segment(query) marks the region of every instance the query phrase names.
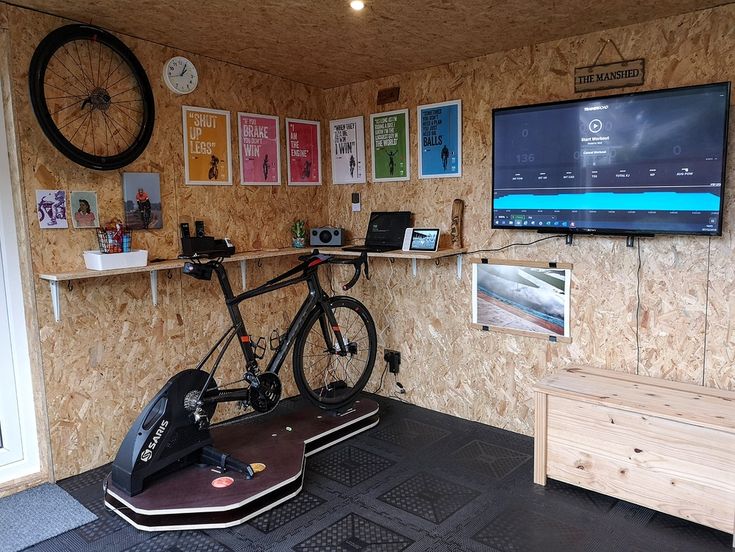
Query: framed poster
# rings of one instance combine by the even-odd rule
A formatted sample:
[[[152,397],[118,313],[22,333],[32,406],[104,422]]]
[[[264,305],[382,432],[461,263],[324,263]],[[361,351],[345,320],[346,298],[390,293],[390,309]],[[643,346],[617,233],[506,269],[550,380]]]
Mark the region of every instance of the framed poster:
[[[123,177],[123,196],[125,219],[125,225],[132,230],[140,230],[159,229],[163,227],[162,206],[162,200],[160,186],[160,173],[142,173],[124,172]]]
[[[474,259],[473,263],[472,282],[472,325],[477,328],[570,342],[570,290],[572,265],[564,263],[550,263],[481,259]]]
[[[298,119],[286,118],[287,140],[287,155],[288,185],[321,185],[321,158],[320,135],[320,122]]]
[[[409,123],[408,108],[384,113],[371,114],[372,158],[372,173],[374,182],[404,181],[410,179],[410,163],[408,143]]]
[[[332,180],[334,184],[347,184],[366,183],[366,175],[364,131],[364,120],[362,116],[330,121],[331,152]]]
[[[461,177],[461,99],[447,102],[418,106],[417,110],[418,132],[418,153],[419,179]]]
[[[70,199],[70,209],[73,213],[72,220],[74,228],[95,228],[101,225],[99,217],[97,198],[96,192],[88,191],[72,191]]]
[[[194,107],[182,106],[185,172],[185,185],[232,185],[232,180],[230,113],[226,111]]]
[[[239,112],[238,117],[240,168],[240,185],[280,185],[281,181],[280,164],[280,133],[278,116],[263,115]]]
[[[68,228],[67,212],[66,207],[66,192],[63,190],[36,190],[36,205],[40,228],[43,229],[64,229]]]

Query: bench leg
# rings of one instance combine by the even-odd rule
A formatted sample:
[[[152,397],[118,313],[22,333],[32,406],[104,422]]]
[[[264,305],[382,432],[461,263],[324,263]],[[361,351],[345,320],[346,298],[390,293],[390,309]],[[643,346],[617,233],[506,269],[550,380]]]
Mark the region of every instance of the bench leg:
[[[539,392],[535,392],[535,425],[534,448],[534,483],[541,485],[546,485],[546,468],[547,438],[547,394]]]

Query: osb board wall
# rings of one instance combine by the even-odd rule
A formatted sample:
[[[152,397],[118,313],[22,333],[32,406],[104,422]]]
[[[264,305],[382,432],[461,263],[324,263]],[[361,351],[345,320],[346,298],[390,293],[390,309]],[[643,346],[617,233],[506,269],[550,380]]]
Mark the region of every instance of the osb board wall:
[[[146,402],[173,373],[196,362],[228,325],[217,281],[194,281],[173,271],[158,278],[159,306],[152,307],[148,274],[131,275],[74,281],[72,291],[61,285],[62,322],[54,322],[47,282],[35,281],[53,461],[58,478],[75,474],[111,460],[127,428]],[[177,224],[203,219],[209,235],[229,237],[239,250],[289,246],[289,224],[302,215],[309,223],[322,224],[327,217],[321,188],[217,186],[184,187],[180,106],[188,105],[229,110],[232,114],[233,176],[238,174],[236,111],[246,111],[280,115],[282,137],[285,117],[318,118],[320,114],[320,91],[300,84],[191,55],[199,70],[201,84],[193,94],[181,98],[169,92],[159,78],[165,61],[180,52],[151,43],[122,36],[146,69],[156,100],[156,124],[152,140],[142,156],[124,170],[132,172],[160,172],[164,229],[135,232],[132,245],[149,250],[149,258],[173,258],[179,253]],[[34,274],[83,269],[82,251],[97,247],[93,230],[40,230],[34,204],[36,189],[92,190],[97,193],[102,221],[123,216],[121,171],[95,172],[76,165],[57,152],[41,132],[28,102],[27,83],[29,61],[37,44],[50,31],[69,21],[1,4],[6,9],[11,45],[11,81],[20,152],[22,183]],[[298,290],[289,290],[270,300],[248,304],[248,319],[268,319],[286,317],[281,311],[298,308]],[[220,378],[230,380],[243,368],[232,352]],[[253,283],[264,280],[262,269],[251,263],[248,276]],[[235,288],[239,290],[239,267],[234,262],[229,270]],[[281,269],[286,261],[263,260],[269,270]],[[255,325],[249,329],[254,335],[267,335],[272,330]],[[283,154],[282,174],[287,174]],[[286,393],[294,387],[287,382]]]
[[[429,261],[419,261],[417,278],[412,277],[408,260],[372,262],[372,280],[356,286],[355,295],[365,300],[375,317],[382,347],[396,348],[404,354],[398,379],[407,389],[406,399],[419,405],[532,435],[533,431],[532,385],[540,378],[567,365],[577,363],[729,389],[735,387],[735,372],[730,363],[735,354],[735,338],[729,324],[735,307],[732,233],[735,226],[735,199],[727,193],[723,238],[663,237],[641,240],[639,364],[636,343],[637,248],[626,248],[623,238],[577,238],[572,247],[557,239],[484,255],[494,257],[573,263],[571,343],[567,344],[470,329],[471,264],[465,260],[461,281],[457,282],[455,259],[441,260],[438,267]],[[625,56],[646,58],[646,90],[735,79],[735,7],[724,7],[554,42],[326,91],[325,119],[364,115],[369,143],[369,113],[409,107],[412,172],[411,182],[330,187],[330,222],[350,228],[357,237],[364,235],[369,211],[405,208],[415,212],[415,226],[437,226],[448,232],[453,198],[465,200],[464,241],[470,250],[496,248],[516,242],[528,242],[540,237],[534,232],[490,230],[491,168],[491,112],[492,108],[573,98],[573,68],[591,64],[606,38],[613,39]],[[463,103],[463,177],[456,179],[418,180],[416,106],[460,98]],[[401,86],[400,101],[379,109],[374,102],[379,89],[392,86]],[[362,212],[349,212],[350,192],[362,192]],[[393,378],[387,375],[382,391],[393,394]],[[370,385],[378,384],[379,369]],[[731,168],[728,183],[735,182]]]

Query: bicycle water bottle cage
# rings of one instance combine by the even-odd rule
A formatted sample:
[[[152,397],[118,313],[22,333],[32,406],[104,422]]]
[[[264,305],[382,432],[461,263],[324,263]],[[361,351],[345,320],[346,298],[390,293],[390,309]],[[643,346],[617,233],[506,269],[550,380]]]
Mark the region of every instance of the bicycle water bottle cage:
[[[262,360],[264,358],[266,350],[265,341],[265,337],[259,337],[256,342],[253,340],[253,336],[250,336],[251,343],[253,344],[253,351],[254,355],[258,360]]]
[[[280,335],[277,329],[274,329],[271,333],[269,338],[271,351],[277,351],[281,345],[287,334]]]
[[[204,280],[210,280],[212,275],[213,269],[210,265],[202,264],[188,262],[184,264],[182,271],[183,273],[191,276],[197,279]]]

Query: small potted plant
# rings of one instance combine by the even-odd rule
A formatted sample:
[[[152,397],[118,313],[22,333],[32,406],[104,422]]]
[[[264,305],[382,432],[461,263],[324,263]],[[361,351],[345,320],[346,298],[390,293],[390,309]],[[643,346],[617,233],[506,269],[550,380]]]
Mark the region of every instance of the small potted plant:
[[[292,239],[292,246],[295,248],[301,248],[305,247],[306,224],[304,220],[299,219],[294,222],[291,227]]]

